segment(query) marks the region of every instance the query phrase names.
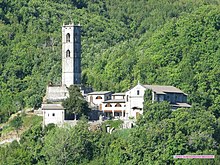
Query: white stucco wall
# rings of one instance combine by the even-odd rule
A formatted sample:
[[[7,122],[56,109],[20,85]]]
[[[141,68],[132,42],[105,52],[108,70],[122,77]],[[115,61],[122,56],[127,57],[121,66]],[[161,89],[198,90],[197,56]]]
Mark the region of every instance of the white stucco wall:
[[[125,96],[121,95],[114,95],[113,94],[112,99],[116,100],[120,100],[124,99]]]
[[[64,110],[43,110],[44,125],[49,125],[47,124],[53,123],[57,125],[62,125],[64,121]]]
[[[99,94],[95,95],[97,94],[91,94],[93,95],[88,94],[87,99],[90,104],[93,105],[93,104],[98,106],[103,102],[107,100],[111,99],[111,93],[106,93],[108,94]],[[96,99],[99,95],[102,99]]]
[[[104,100],[104,95],[88,95],[88,102],[96,105],[100,105]],[[101,99],[97,99],[95,98],[99,96],[103,98]]]
[[[136,118],[137,117],[137,113],[143,114],[143,108],[144,99],[144,95],[146,88],[138,84],[139,85],[137,85],[128,91],[127,90],[125,98],[126,102],[126,114],[129,116],[127,117],[132,117]],[[141,108],[142,110],[135,110],[131,109],[134,107]],[[138,92],[139,90],[139,94],[138,96]]]

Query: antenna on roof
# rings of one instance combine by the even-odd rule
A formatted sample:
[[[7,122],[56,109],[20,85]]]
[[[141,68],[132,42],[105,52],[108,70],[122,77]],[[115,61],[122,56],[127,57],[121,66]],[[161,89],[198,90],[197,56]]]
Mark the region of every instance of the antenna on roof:
[[[140,85],[139,79],[138,81],[138,85]]]

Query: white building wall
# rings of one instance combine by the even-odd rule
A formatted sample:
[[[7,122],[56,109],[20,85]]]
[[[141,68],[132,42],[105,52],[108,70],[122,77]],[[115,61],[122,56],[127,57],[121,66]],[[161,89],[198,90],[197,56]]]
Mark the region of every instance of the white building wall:
[[[125,96],[119,95],[114,95],[113,97],[112,95],[112,99],[119,100],[123,100]]]
[[[62,125],[64,121],[64,110],[43,110],[44,125],[49,125],[47,124],[53,123],[57,125]]]
[[[104,97],[105,99],[104,95],[89,95],[87,96],[88,98],[88,102],[96,105],[100,105],[103,101],[105,101]],[[101,99],[95,99],[99,96],[103,98]]]
[[[137,113],[142,114],[143,114],[143,106],[144,100],[144,95],[146,88],[139,84],[137,85],[128,91],[127,90],[125,98],[126,100],[126,114],[128,117],[132,117],[136,118],[137,117]],[[131,108],[135,108],[133,107],[140,108],[142,109],[142,110],[134,110]]]
[[[92,95],[94,94],[90,95],[88,94],[87,98],[88,102],[92,105],[94,105],[101,106],[99,105],[103,103],[101,102],[103,102],[110,99],[111,97],[111,93],[107,93],[109,94],[104,94],[100,95],[101,94],[97,95],[99,94],[95,95]],[[95,99],[99,96],[103,99]]]
[[[62,82],[63,86],[64,84],[69,87],[70,85],[74,84],[74,72],[73,74],[74,68],[74,49],[74,27],[72,26],[63,26],[62,29]],[[66,40],[66,34],[69,33],[70,35],[70,42],[67,43]],[[69,50],[70,52],[70,57],[66,57],[66,51]]]

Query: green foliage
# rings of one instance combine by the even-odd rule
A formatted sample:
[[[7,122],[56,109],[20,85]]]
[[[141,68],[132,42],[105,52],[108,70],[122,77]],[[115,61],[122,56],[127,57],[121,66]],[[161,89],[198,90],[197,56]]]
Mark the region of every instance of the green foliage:
[[[18,131],[22,126],[23,121],[21,116],[19,115],[15,116],[10,122],[10,126],[14,128],[18,134]]]
[[[22,134],[19,144],[17,141],[13,141],[10,145],[7,145],[3,147],[0,147],[0,152],[3,152],[0,154],[2,157],[0,161],[0,164],[35,164],[38,162],[44,161],[44,159],[40,152],[42,148],[43,143],[42,138],[44,134],[42,130],[42,129],[41,125],[35,125],[27,131]]]
[[[21,128],[22,131],[21,132],[25,131],[23,130],[27,130],[32,127],[36,125],[38,125],[43,122],[41,121],[43,120],[42,116],[38,116],[31,114],[32,115],[28,114],[29,115],[25,114],[21,113],[22,114],[18,114],[19,116],[18,120],[17,117],[14,118],[7,123],[1,125],[3,126],[2,129],[2,137],[8,138],[9,137],[13,134],[14,130],[18,133],[18,132]],[[15,128],[14,125],[19,126],[19,128]],[[13,121],[13,125],[12,123]]]
[[[65,109],[68,115],[69,114],[75,114],[80,116],[84,115],[88,115],[88,114],[90,111],[90,109],[89,109],[87,101],[84,99],[81,93],[79,88],[76,86],[71,85],[68,89],[69,93],[69,97],[68,98],[64,100],[62,104]]]
[[[164,101],[165,102],[156,102],[152,103],[151,101],[148,101],[144,103],[144,112],[143,116],[141,116],[140,120],[137,122],[143,124],[142,122],[157,122],[155,123],[159,122],[164,119],[169,118],[172,112],[171,108],[169,103]]]
[[[125,91],[139,80],[143,83],[150,84],[173,85],[179,87],[184,91],[189,94],[188,98],[191,103],[198,103],[214,112],[218,118],[219,112],[218,103],[219,88],[219,84],[217,79],[219,72],[217,68],[219,67],[219,30],[218,26],[219,22],[219,6],[211,5],[206,5],[198,8],[189,13],[182,13],[178,18],[172,19],[167,22],[160,28],[150,34],[150,32],[144,34],[138,39],[131,39],[129,42],[125,41],[102,53],[102,54],[94,68],[88,70],[87,74],[89,83],[93,85],[96,89],[119,91]]]
[[[144,100],[145,104],[147,102],[152,102],[153,101],[152,98],[152,90],[148,89],[146,89],[145,92],[144,96]]]
[[[219,157],[217,156],[219,151],[219,124],[214,115],[208,111],[197,106],[189,109],[180,109],[167,113],[169,108],[165,105],[169,103],[161,102],[163,103],[149,104],[147,108],[157,115],[161,115],[160,119],[156,118],[150,118],[151,113],[146,112],[141,120],[136,127],[131,129],[119,130],[111,134],[98,131],[93,132],[89,131],[87,121],[80,120],[76,126],[72,127],[67,126],[63,128],[49,126],[43,130],[39,125],[30,129],[21,136],[20,144],[14,142],[9,145],[4,147],[0,147],[1,164],[8,164],[12,163],[25,164],[106,164],[185,164],[201,164],[201,160],[187,160],[173,159],[173,155],[198,154],[214,154],[217,158],[213,160],[204,160],[204,164],[219,164]],[[158,109],[158,113],[154,112]]]
[[[168,1],[164,0],[158,1],[151,0],[147,1],[142,0],[137,2],[130,0],[126,1],[108,0],[97,1],[71,0],[59,1],[61,0],[50,0],[46,2],[33,0],[25,1],[14,1],[0,2],[1,7],[0,14],[0,30],[4,32],[0,34],[0,76],[1,98],[4,98],[0,102],[0,122],[5,122],[11,114],[25,107],[31,107],[38,108],[41,104],[42,98],[45,93],[45,88],[49,80],[58,85],[61,81],[61,37],[60,26],[64,23],[74,22],[83,24],[82,31],[82,60],[83,82],[92,86],[97,90],[103,90],[124,91],[136,84],[139,79],[141,83],[174,85],[189,93],[190,102],[198,103],[208,108],[219,116],[219,109],[217,105],[219,92],[219,86],[217,78],[219,74],[218,68],[219,64],[219,1],[197,0],[199,1],[188,0]]]
[[[82,163],[91,159],[93,156],[95,150],[95,146],[93,142],[94,137],[92,133],[88,131],[88,126],[85,122],[81,121],[79,121],[77,125],[75,127],[71,128],[68,127],[64,128],[56,128],[50,131],[49,132],[45,139],[45,145],[42,151],[42,152],[45,156],[48,164],[77,164]]]
[[[108,120],[106,121],[102,124],[106,126],[107,125],[111,126],[109,127],[112,128],[114,127],[115,129],[120,128],[121,128],[121,126],[123,122],[122,120]]]
[[[0,149],[1,157],[0,163],[3,165],[12,164],[28,164],[29,161],[30,163],[30,159],[29,154],[25,149],[21,147],[19,143],[17,141],[13,141],[15,142],[12,142],[10,146],[1,147]]]
[[[44,162],[45,160],[44,156],[41,153],[41,152],[43,145],[43,139],[46,132],[46,131],[43,130],[41,125],[40,124],[36,125],[35,125],[25,132],[22,135],[20,140],[21,148],[25,149],[28,154],[29,161],[25,163],[30,164],[37,164],[39,162]]]
[[[204,109],[198,108],[194,108],[188,109],[180,109],[173,111],[170,115],[162,117],[159,121],[157,118],[148,120],[147,116],[149,115],[147,113],[143,116],[142,121],[129,138],[130,142],[129,145],[131,150],[129,153],[131,158],[128,162],[132,164],[136,162],[143,164],[173,164],[178,162],[181,163],[181,160],[173,160],[173,155],[196,154],[196,152],[200,152],[200,154],[207,154],[209,150],[209,154],[214,154],[217,150],[217,143],[213,136],[216,123],[215,117],[209,112],[205,111]],[[199,162],[199,160],[195,160],[195,164]],[[209,160],[207,161],[211,163],[215,161]],[[152,108],[156,105],[152,105],[151,104]],[[163,110],[166,111],[166,109]]]

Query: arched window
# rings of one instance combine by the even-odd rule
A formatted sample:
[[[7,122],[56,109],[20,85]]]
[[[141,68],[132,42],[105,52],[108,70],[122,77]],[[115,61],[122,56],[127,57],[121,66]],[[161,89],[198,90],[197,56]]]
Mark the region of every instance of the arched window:
[[[102,97],[101,96],[97,96],[96,99],[102,99]]]
[[[104,106],[107,107],[111,107],[113,106],[109,103],[108,103]]]
[[[66,35],[66,41],[67,43],[70,42],[70,34],[68,32]]]
[[[121,107],[121,104],[118,103],[114,106],[117,107]]]
[[[70,57],[70,50],[67,50],[66,53],[66,57]]]

